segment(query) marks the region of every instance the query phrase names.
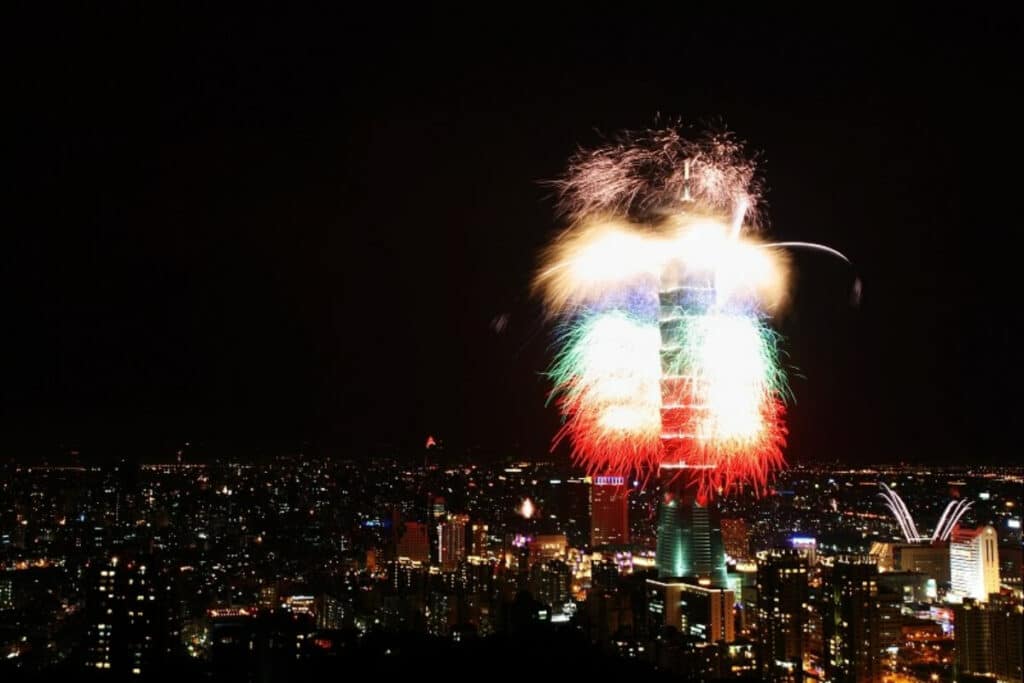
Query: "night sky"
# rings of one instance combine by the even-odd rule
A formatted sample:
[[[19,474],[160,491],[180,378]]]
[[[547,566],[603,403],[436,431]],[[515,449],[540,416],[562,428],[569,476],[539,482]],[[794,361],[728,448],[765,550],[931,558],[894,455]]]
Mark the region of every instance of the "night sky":
[[[347,456],[414,447],[432,433],[453,448],[530,455],[545,452],[560,418],[545,402],[552,333],[528,287],[537,252],[559,229],[549,186],[573,151],[620,129],[650,127],[657,117],[726,124],[762,156],[771,236],[829,243],[853,258],[865,286],[860,307],[850,305],[851,270],[818,255],[798,255],[793,308],[779,322],[794,371],[790,460],[966,462],[1017,460],[1020,370],[1010,336],[1020,328],[1019,275],[1019,22],[1011,17],[721,18],[626,11],[564,18],[511,6],[459,17],[408,14],[395,8],[379,15],[191,16],[110,10],[12,20],[6,95],[9,180],[2,253],[4,325],[0,459],[34,458],[74,447],[101,459],[115,452],[147,457],[187,442],[312,449]]]

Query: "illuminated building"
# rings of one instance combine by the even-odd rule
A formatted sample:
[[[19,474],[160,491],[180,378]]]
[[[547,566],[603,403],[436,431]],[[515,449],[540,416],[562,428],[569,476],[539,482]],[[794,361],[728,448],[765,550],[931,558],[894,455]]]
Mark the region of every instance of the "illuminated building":
[[[623,545],[629,543],[628,489],[622,476],[599,476],[594,478],[591,490],[591,529],[590,542],[592,547],[607,545]]]
[[[338,630],[342,628],[344,624],[345,611],[342,602],[335,597],[328,594],[321,594],[317,599],[315,604],[316,622],[317,629],[330,630]]]
[[[438,562],[443,570],[451,571],[466,559],[466,529],[469,519],[467,515],[455,515],[449,514],[444,522],[438,524],[437,529],[439,542],[438,551]]]
[[[429,509],[430,517],[435,520],[440,520],[444,518],[446,514],[446,500],[442,497],[438,496],[431,499]]]
[[[649,614],[654,628],[663,626],[675,628],[680,634],[704,643],[733,642],[735,638],[733,615],[735,597],[733,591],[707,587],[680,581],[665,581],[646,579]]]
[[[427,525],[417,522],[410,521],[403,523],[397,546],[397,556],[425,564],[429,563],[430,547]]]
[[[86,605],[86,629],[84,665],[89,670],[120,678],[152,673],[153,668],[162,656],[161,645],[167,632],[166,608],[161,591],[157,589],[156,573],[152,567],[138,561],[121,561],[115,556],[108,561],[99,563],[90,568]]]
[[[806,536],[793,536],[788,539],[788,546],[807,560],[807,564],[812,567],[817,563],[817,542],[815,538]]]
[[[870,683],[881,678],[881,640],[877,606],[878,592],[878,570],[874,558],[861,556],[841,556],[836,558],[831,571],[825,576],[822,593],[822,625],[825,651],[823,655],[827,680],[839,683]]]
[[[485,557],[487,553],[489,545],[488,536],[488,532],[489,528],[487,524],[479,523],[472,524],[472,539],[471,554],[478,557]]]
[[[722,518],[720,526],[725,554],[734,560],[744,560],[750,556],[750,548],[749,529],[746,521],[741,518]]]
[[[806,557],[796,550],[787,549],[760,552],[757,557],[757,620],[760,644],[758,651],[758,668],[761,680],[769,681],[803,681],[804,635],[807,614],[808,586],[808,562]]]
[[[259,606],[265,609],[274,609],[278,607],[279,594],[279,590],[276,583],[272,583],[261,587],[260,591]]]
[[[550,606],[553,614],[560,614],[563,610],[563,606],[571,600],[572,573],[569,565],[560,560],[553,560],[537,564],[531,568],[530,591],[540,603]]]
[[[963,529],[958,527],[953,530],[950,541],[950,575],[951,593],[955,599],[971,598],[981,602],[988,600],[988,596],[999,591],[999,566],[996,530],[990,526],[985,526],[975,529]]]
[[[991,677],[995,680],[1021,682],[1024,678],[1022,667],[1022,653],[1024,649],[1024,607],[1019,600],[1015,600],[1007,596],[993,595],[990,602],[981,602],[971,598],[965,598],[962,604],[954,605],[956,654],[956,673],[961,676],[968,674]]]
[[[692,495],[681,493],[678,486],[670,485],[669,492],[665,493],[659,507],[657,535],[656,564],[659,578],[685,578],[719,587],[726,586],[726,567],[720,525],[717,511],[713,505],[700,505]]]
[[[544,534],[535,536],[528,544],[529,550],[529,560],[530,564],[541,563],[556,559],[563,559],[567,551],[567,540],[565,534]]]

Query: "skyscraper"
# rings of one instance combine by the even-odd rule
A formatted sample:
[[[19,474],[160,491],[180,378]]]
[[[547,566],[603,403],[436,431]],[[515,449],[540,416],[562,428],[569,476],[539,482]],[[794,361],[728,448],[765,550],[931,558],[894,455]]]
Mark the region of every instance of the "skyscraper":
[[[668,485],[659,507],[657,534],[656,563],[659,578],[690,578],[699,583],[721,588],[726,587],[726,572],[724,552],[718,513],[713,504],[703,505],[679,484],[673,482]]]
[[[825,671],[829,680],[838,683],[870,683],[881,679],[880,657],[881,651],[880,627],[876,605],[878,596],[877,565],[874,558],[867,556],[841,556],[836,558],[833,569],[824,577],[822,603]]]
[[[116,678],[152,673],[159,660],[163,655],[162,644],[167,631],[167,616],[162,591],[158,590],[155,568],[138,560],[121,561],[115,556],[106,561],[99,563],[90,569],[86,608],[85,667],[92,671],[107,673]]]
[[[961,604],[954,606],[956,653],[956,672],[960,675],[969,674],[992,677],[996,680],[1017,681],[1024,680],[1022,668],[1022,652],[1024,648],[1024,605],[1018,600],[997,594],[991,596],[991,601],[987,603],[966,597]]]
[[[963,529],[958,527],[953,530],[950,540],[950,573],[951,591],[955,597],[961,599],[969,597],[981,602],[988,600],[989,595],[999,591],[999,567],[997,537],[996,530],[990,526],[985,526],[975,529]]]
[[[599,476],[594,478],[591,490],[591,546],[596,547],[612,544],[625,544],[629,542],[628,488],[622,476]]]
[[[448,514],[446,520],[437,526],[439,542],[439,563],[444,570],[453,570],[458,564],[466,559],[466,529],[469,522],[468,516]]]
[[[768,681],[803,682],[804,629],[807,615],[808,585],[808,561],[798,550],[785,549],[760,552],[757,558],[757,620],[759,632],[758,667],[761,679]]]

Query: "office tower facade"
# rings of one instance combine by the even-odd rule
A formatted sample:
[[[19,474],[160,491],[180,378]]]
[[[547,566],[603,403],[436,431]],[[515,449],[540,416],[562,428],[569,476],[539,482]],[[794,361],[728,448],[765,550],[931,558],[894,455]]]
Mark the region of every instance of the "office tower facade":
[[[1022,653],[1024,649],[1024,606],[1018,598],[993,594],[988,602],[978,601],[972,598],[965,598],[962,603],[954,606],[955,630],[956,673],[961,676],[966,674],[990,677],[995,680],[1021,682],[1024,678],[1022,667]]]
[[[629,543],[628,487],[622,476],[596,476],[591,487],[591,525],[590,542],[592,547],[625,544]]]
[[[439,542],[438,562],[443,569],[449,571],[455,569],[459,563],[465,561],[467,556],[466,549],[466,531],[469,520],[468,516],[448,514],[444,522],[437,524],[437,530]]]
[[[327,593],[323,593],[318,596],[315,603],[316,624],[318,629],[329,630],[337,630],[342,628],[344,624],[345,612],[344,606],[341,600]]]
[[[87,670],[118,678],[153,674],[164,653],[163,648],[165,637],[169,632],[164,591],[160,590],[155,568],[137,560],[121,561],[115,556],[106,561],[98,563],[90,568],[86,601],[86,627],[83,664]]]
[[[760,552],[757,557],[757,622],[759,634],[758,668],[761,679],[767,681],[799,682],[804,680],[804,643],[809,585],[808,562],[806,557],[798,551],[789,548]]]
[[[678,483],[672,482],[667,486],[659,507],[657,534],[656,563],[659,578],[687,578],[699,583],[721,588],[726,587],[726,568],[719,516],[713,503],[702,505]]]
[[[648,610],[653,633],[662,627],[670,627],[689,638],[701,643],[732,643],[735,639],[733,612],[735,597],[733,590],[707,587],[684,581],[663,581],[649,578],[646,582]]]
[[[992,526],[985,526],[975,529],[954,528],[950,540],[949,556],[950,560],[950,589],[955,598],[971,598],[980,602],[986,601],[990,594],[999,592],[999,574],[998,543],[996,531]]]
[[[869,556],[841,556],[836,558],[831,571],[825,574],[822,589],[822,622],[825,672],[828,680],[838,683],[869,683],[879,680],[881,675],[881,641],[877,605],[878,593],[878,571],[875,559]]]

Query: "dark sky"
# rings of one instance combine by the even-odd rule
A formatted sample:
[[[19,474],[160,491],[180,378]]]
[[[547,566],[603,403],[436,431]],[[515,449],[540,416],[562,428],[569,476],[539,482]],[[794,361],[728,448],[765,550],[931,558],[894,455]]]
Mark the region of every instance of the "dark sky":
[[[626,11],[566,18],[511,7],[461,16],[414,14],[269,16],[146,14],[122,8],[12,20],[6,85],[13,200],[6,208],[2,254],[4,339],[0,457],[18,457],[66,446],[145,453],[183,442],[314,444],[331,452],[359,454],[376,444],[416,445],[431,432],[455,446],[542,452],[559,420],[544,404],[551,335],[527,289],[536,252],[558,229],[549,190],[539,182],[557,176],[577,145],[593,145],[602,132],[649,126],[657,115],[724,123],[763,155],[771,233],[779,238],[827,242],[855,259],[865,287],[860,308],[849,305],[850,271],[818,256],[799,256],[794,308],[780,323],[796,373],[789,456],[793,459],[965,461],[1016,457],[1020,375],[1010,337],[1018,329],[1019,123],[1020,23],[1013,17],[716,18],[693,12],[670,16]]]

